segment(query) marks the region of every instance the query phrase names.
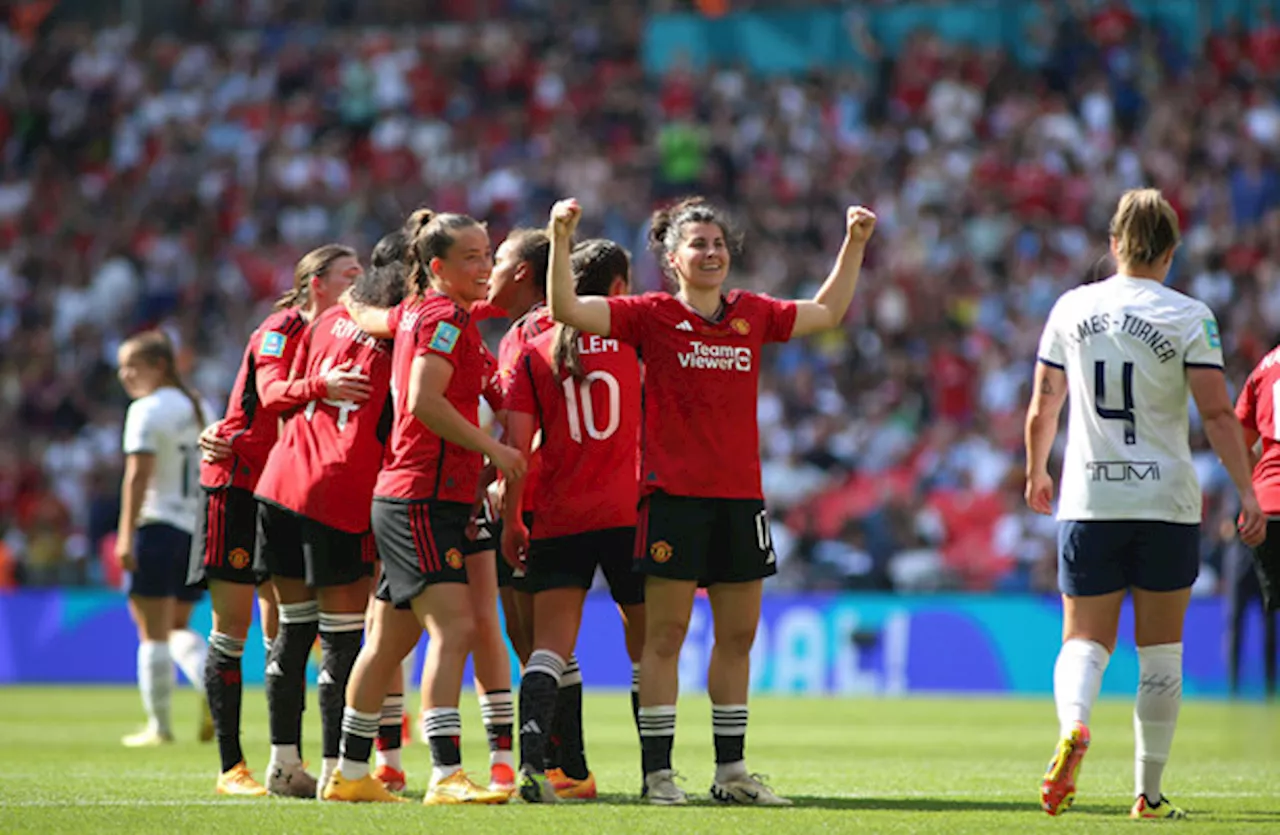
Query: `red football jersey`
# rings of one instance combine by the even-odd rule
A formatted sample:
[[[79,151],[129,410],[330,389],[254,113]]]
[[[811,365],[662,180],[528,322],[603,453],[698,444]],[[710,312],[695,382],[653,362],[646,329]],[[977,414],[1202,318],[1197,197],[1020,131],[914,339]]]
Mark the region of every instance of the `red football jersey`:
[[[547,332],[531,341],[520,357],[506,402],[508,410],[535,415],[542,430],[541,466],[537,474],[529,477],[523,495],[539,497],[532,537],[542,539],[637,524],[638,474],[641,385],[639,363],[634,348],[617,340],[584,333],[578,342],[584,377],[580,380],[555,370],[552,358],[554,332]]]
[[[391,342],[373,338],[357,327],[343,306],[338,304],[321,314],[304,333],[294,359],[292,379],[322,378],[332,368],[350,360],[354,370],[367,374],[372,391],[368,400],[361,403],[326,399],[322,394],[288,416],[280,437],[270,454],[255,493],[261,498],[333,528],[350,533],[363,533],[369,529],[370,504],[391,426],[392,410],[389,394],[392,351]]]
[[[500,342],[498,356],[498,386],[504,401],[502,408],[506,408],[505,401],[515,377],[517,365],[527,345],[540,335],[552,329],[555,324],[545,303],[538,303],[512,324]],[[542,463],[540,450],[536,450],[529,457],[526,485],[535,484]],[[526,489],[523,504],[523,510],[536,514],[540,507],[541,501],[537,492]]]
[[[1280,397],[1280,348],[1276,348],[1262,358],[1245,383],[1236,403],[1236,415],[1244,427],[1259,434],[1262,444],[1262,455],[1253,472],[1253,485],[1262,510],[1269,515],[1280,515],[1280,427],[1277,423],[1277,402]]]
[[[217,462],[201,462],[201,485],[212,488],[234,486],[250,490],[255,488],[269,453],[277,438],[280,412],[261,403],[260,390],[274,383],[286,380],[302,334],[307,324],[299,308],[290,308],[270,314],[250,336],[229,400],[220,433],[232,446],[232,455]]]
[[[408,379],[415,356],[440,355],[453,365],[454,371],[445,393],[448,400],[466,420],[477,425],[484,370],[483,344],[473,319],[464,310],[445,295],[432,291],[421,297],[407,299],[391,311],[389,325],[396,333],[392,364],[391,389],[394,405],[394,421],[383,468],[377,480],[374,496],[413,500],[436,499],[471,503],[475,500],[483,456],[439,437],[407,410]]]
[[[504,407],[503,399],[497,360],[490,349],[481,341],[481,347],[484,359],[484,378],[482,390],[482,395],[490,407],[495,413],[501,411]]]
[[[796,303],[734,289],[723,300],[722,316],[712,323],[670,293],[608,297],[611,316],[610,336],[636,346],[645,363],[645,405],[642,447],[641,488],[644,493],[660,490],[678,496],[762,499],[757,409],[760,350],[765,343],[789,340],[796,318]]]

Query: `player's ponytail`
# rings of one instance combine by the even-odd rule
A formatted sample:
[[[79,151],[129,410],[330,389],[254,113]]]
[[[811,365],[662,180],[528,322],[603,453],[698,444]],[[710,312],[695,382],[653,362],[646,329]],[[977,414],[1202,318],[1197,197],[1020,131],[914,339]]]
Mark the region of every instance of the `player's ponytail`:
[[[446,257],[455,240],[457,231],[481,224],[469,215],[450,213],[436,213],[428,208],[421,208],[414,211],[405,222],[404,231],[410,243],[405,258],[405,263],[409,270],[407,281],[410,293],[420,297],[429,290],[432,277],[430,263],[433,259]]]
[[[630,258],[626,249],[611,240],[603,239],[593,239],[580,242],[571,253],[571,269],[574,277],[577,296],[608,296],[618,278],[629,284]],[[553,366],[558,374],[567,374],[576,379],[582,379],[584,375],[578,345],[580,334],[578,329],[561,323],[556,326],[552,354]]]
[[[1181,241],[1177,214],[1158,189],[1132,189],[1122,196],[1110,225],[1110,232],[1117,260],[1122,269],[1126,267],[1150,267],[1161,261]]]
[[[274,305],[273,309],[278,311],[306,304],[310,300],[309,283],[312,276],[324,276],[332,265],[341,258],[346,257],[356,258],[356,252],[349,247],[337,244],[327,244],[305,254],[295,265],[293,287],[278,298]]]
[[[206,424],[206,418],[202,404],[196,392],[186,384],[178,370],[175,351],[172,343],[167,334],[159,330],[150,330],[136,334],[125,341],[121,348],[148,366],[162,367],[164,375],[164,383],[178,388],[189,400],[199,425],[202,429]]]

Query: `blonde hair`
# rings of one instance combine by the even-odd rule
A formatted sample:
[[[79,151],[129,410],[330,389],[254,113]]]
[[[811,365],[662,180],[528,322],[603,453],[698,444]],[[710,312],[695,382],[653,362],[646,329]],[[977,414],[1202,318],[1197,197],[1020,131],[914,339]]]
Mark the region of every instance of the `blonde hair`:
[[[206,422],[203,408],[198,394],[186,384],[178,370],[174,347],[167,334],[159,330],[150,330],[132,335],[121,345],[122,353],[128,353],[130,357],[152,367],[163,368],[164,382],[177,388],[188,398],[199,425],[203,428]]]
[[[1154,265],[1179,243],[1181,239],[1176,212],[1158,189],[1130,189],[1121,198],[1110,224],[1110,235],[1114,240],[1117,259],[1123,265],[1146,266]]]
[[[356,258],[356,252],[349,247],[337,244],[326,244],[305,254],[295,265],[293,287],[278,298],[274,305],[274,311],[304,305],[309,299],[309,279],[313,276],[324,276],[336,261],[344,257]]]

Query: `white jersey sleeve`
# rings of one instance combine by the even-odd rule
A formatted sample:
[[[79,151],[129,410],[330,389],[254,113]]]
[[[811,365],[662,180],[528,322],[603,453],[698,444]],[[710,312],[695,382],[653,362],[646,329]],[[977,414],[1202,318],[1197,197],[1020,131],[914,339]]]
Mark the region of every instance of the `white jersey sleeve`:
[[[1212,367],[1221,369],[1224,365],[1220,333],[1215,316],[1207,306],[1203,306],[1202,314],[1203,318],[1190,320],[1188,331],[1183,335],[1187,346],[1184,362],[1187,367]]]
[[[139,519],[140,524],[158,523],[170,525],[190,533],[194,531],[198,511],[199,469],[198,437],[202,428],[189,398],[177,388],[165,387],[132,403],[126,416],[123,444],[125,454],[149,453],[155,456],[153,473],[145,493]],[[207,421],[214,414],[205,403]]]
[[[1051,312],[1040,346],[1040,361],[1063,368],[1068,380],[1068,431],[1057,517],[1064,520],[1151,520],[1190,524],[1201,520],[1201,489],[1190,457],[1187,366],[1222,366],[1221,345],[1213,315],[1205,305],[1151,280],[1118,276],[1065,293]]]
[[[161,429],[156,405],[158,401],[152,395],[133,401],[127,410],[123,434],[123,454],[155,453]]]

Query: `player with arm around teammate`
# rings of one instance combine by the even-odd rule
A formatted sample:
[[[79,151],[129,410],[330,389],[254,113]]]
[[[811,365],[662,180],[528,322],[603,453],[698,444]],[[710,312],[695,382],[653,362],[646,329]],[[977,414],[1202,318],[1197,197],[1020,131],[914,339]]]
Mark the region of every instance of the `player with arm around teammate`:
[[[637,668],[644,637],[643,577],[633,570],[638,482],[637,477],[641,390],[639,362],[633,346],[559,325],[532,340],[522,351],[506,401],[511,442],[528,455],[536,431],[542,432],[540,469],[508,484],[503,509],[503,553],[508,562],[523,569],[534,601],[534,649],[525,668],[520,690],[521,760],[520,795],[528,802],[556,802],[555,777],[547,773],[545,751],[553,725],[561,675],[576,643],[585,598],[599,566],[603,570],[623,620],[628,655]],[[608,240],[591,240],[573,249],[572,264],[578,296],[614,296],[628,292],[630,258],[622,247]],[[540,496],[532,540],[523,520],[523,497],[530,492]]]
[[[1241,498],[1240,536],[1249,545],[1265,537],[1265,522],[1251,484],[1249,456],[1226,389],[1218,324],[1207,306],[1164,286],[1179,239],[1177,216],[1157,190],[1145,189],[1125,193],[1110,224],[1110,245],[1119,274],[1065,293],[1051,310],[1041,341],[1026,429],[1028,505],[1040,514],[1052,513],[1053,485],[1047,466],[1063,403],[1071,400],[1059,506],[1059,579],[1064,605],[1063,643],[1053,675],[1061,739],[1041,785],[1041,806],[1052,816],[1068,809],[1074,801],[1077,771],[1090,743],[1089,716],[1117,638],[1118,621],[1126,592],[1132,591],[1140,676],[1134,716],[1136,745],[1134,818],[1183,818],[1186,814],[1163,796],[1162,781],[1181,703],[1183,623],[1200,560],[1201,493],[1189,451],[1188,393],[1194,397],[1210,443],[1227,470]]]
[[[874,228],[875,214],[859,206],[846,211],[846,236],[832,271],[813,300],[792,302],[740,290],[722,291],[731,262],[728,224],[712,205],[694,197],[653,215],[650,242],[667,274],[679,284],[678,294],[650,293],[641,296],[577,297],[567,265],[570,240],[581,213],[575,200],[560,201],[553,209],[549,233],[553,237],[548,300],[555,321],[635,346],[645,362],[645,398],[637,550],[638,566],[645,575],[646,630],[640,673],[640,728],[648,802],[661,805],[686,804],[688,796],[674,783],[671,758],[678,690],[678,661],[699,584],[707,587],[716,636],[708,672],[717,767],[710,794],[718,802],[763,805],[788,804],[746,770],[744,759],[750,654],[759,621],[763,579],[777,572],[762,494],[756,409],[762,345],[840,326],[854,294],[865,246]]]
[[[125,468],[115,554],[129,576],[129,609],[140,635],[137,665],[139,687],[148,716],[147,728],[122,740],[127,747],[147,747],[173,741],[170,707],[173,678],[172,664],[177,664],[195,688],[203,693],[206,644],[187,627],[192,608],[204,593],[199,585],[186,585],[187,565],[198,506],[198,436],[212,410],[180,379],[170,338],[160,331],[147,331],[127,338],[118,351],[118,378],[132,401],[126,416],[123,441]],[[201,741],[214,737],[207,705],[202,710]]]
[[[414,237],[410,256],[409,297],[391,312],[388,324],[395,334],[391,387],[396,410],[387,456],[374,491],[372,525],[384,567],[368,637],[349,679],[339,766],[324,789],[324,799],[354,802],[398,802],[367,769],[383,701],[393,674],[426,628],[439,659],[433,679],[422,684],[431,692],[424,722],[435,768],[424,800],[426,804],[503,803],[509,795],[476,786],[462,770],[460,748],[461,722],[457,708],[464,666],[475,634],[470,595],[456,592],[467,581],[463,550],[484,455],[509,476],[521,476],[526,466],[520,453],[495,441],[477,426],[484,363],[479,334],[468,310],[487,294],[492,259],[485,227],[465,215],[442,214],[426,218]]]
[[[250,336],[219,432],[231,454],[215,459],[215,449],[201,463],[201,509],[197,516],[197,535],[193,538],[189,582],[208,581],[214,617],[204,680],[219,747],[221,766],[215,789],[220,795],[263,796],[268,790],[253,778],[245,763],[240,741],[242,686],[241,660],[254,606],[255,587],[266,578],[256,565],[257,502],[253,494],[269,453],[277,439],[279,419],[290,408],[305,405],[307,393],[317,381],[289,380],[289,371],[306,323],[335,302],[361,269],[352,249],[330,244],[305,254],[295,266],[294,287],[277,301],[276,308]],[[334,368],[322,377],[325,391],[334,400],[358,400],[364,381],[348,369]],[[313,635],[318,613],[296,612],[282,617],[281,629],[311,630]]]
[[[497,533],[485,513],[489,502],[477,502],[475,518],[469,528],[461,550],[466,566],[466,579],[476,631],[472,644],[475,684],[490,750],[490,790],[511,794],[516,789],[512,746],[514,713],[509,656],[497,610],[501,573],[497,571],[496,552]],[[409,243],[434,215],[429,209],[413,211],[402,229],[385,237],[375,249],[374,259],[407,258]],[[393,336],[388,323],[393,305],[374,304],[369,300],[353,296],[347,300],[353,320],[372,329],[370,333]],[[490,287],[509,285],[513,270],[518,280],[528,270],[510,266],[513,253],[518,257],[526,248],[513,246],[521,233],[517,230],[499,249],[498,260],[490,279]],[[481,341],[480,346],[484,362],[482,394],[499,416],[502,406],[496,359]],[[431,681],[441,660],[438,646],[429,643],[423,663],[422,682]],[[391,788],[403,787],[403,773],[398,766],[384,769],[381,762],[377,773]],[[480,301],[468,311],[473,321],[502,314],[502,308]],[[379,728],[379,759],[392,743],[387,723],[391,717],[385,715]],[[424,687],[421,692],[421,715],[425,717],[430,709],[431,689]],[[407,682],[409,673],[402,664],[402,675]],[[483,494],[485,485],[478,485],[477,492]],[[394,703],[394,694],[389,694],[388,700]],[[505,572],[509,583],[511,571]],[[412,652],[405,659],[413,661]],[[545,252],[542,261],[545,274]]]

